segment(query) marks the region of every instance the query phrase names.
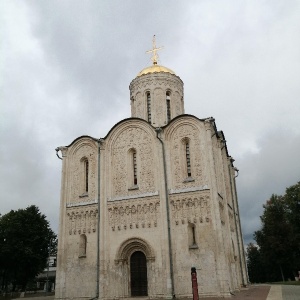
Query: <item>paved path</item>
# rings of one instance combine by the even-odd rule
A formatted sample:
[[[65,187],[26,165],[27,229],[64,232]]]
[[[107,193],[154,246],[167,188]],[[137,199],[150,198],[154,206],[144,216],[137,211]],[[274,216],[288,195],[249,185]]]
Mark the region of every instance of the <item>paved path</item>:
[[[300,300],[300,287],[298,284],[297,286],[293,285],[257,285],[252,285],[254,286],[250,286],[248,291],[243,291],[243,290],[234,297],[234,299],[239,300],[250,300],[254,299],[261,300]],[[268,291],[267,295],[266,291]]]
[[[300,300],[300,285],[296,286],[290,285],[252,285],[247,288],[243,289],[230,298],[222,298],[218,297],[208,298],[200,298],[200,300],[222,300],[226,299],[231,300],[229,299],[240,300]],[[44,297],[20,298],[18,299],[29,300],[53,300],[55,296],[44,296]],[[144,300],[147,300],[146,296]]]
[[[300,286],[288,285],[252,285],[247,288],[240,291],[230,298],[226,299],[243,300],[300,300]],[[200,300],[220,300],[225,298],[217,297],[212,298],[200,298]]]
[[[282,288],[282,292],[283,300],[300,300],[300,285],[295,286],[293,285],[284,285],[286,286],[281,286]]]
[[[271,286],[268,296],[266,300],[283,300],[282,295],[282,289],[281,285],[275,285]]]
[[[231,300],[231,299],[238,300],[266,300],[270,290],[271,286],[269,285],[253,285],[246,288],[243,288],[240,292],[236,292],[231,298],[215,297],[205,298],[201,298],[198,300],[222,300],[226,299]],[[273,300],[273,298],[271,298],[267,300]]]

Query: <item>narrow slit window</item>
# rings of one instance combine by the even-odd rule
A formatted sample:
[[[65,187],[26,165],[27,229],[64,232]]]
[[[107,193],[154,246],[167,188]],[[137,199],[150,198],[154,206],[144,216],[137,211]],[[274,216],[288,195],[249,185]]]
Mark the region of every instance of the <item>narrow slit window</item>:
[[[170,102],[170,94],[168,91],[166,94],[166,98],[167,114],[167,122],[169,123],[171,119],[171,115]]]
[[[87,242],[87,238],[85,234],[81,234],[79,238],[80,238],[79,245],[79,257],[86,257],[86,250]]]
[[[192,244],[195,245],[196,245],[195,232],[195,227],[193,226],[191,227],[192,231]]]
[[[133,181],[134,185],[137,185],[137,166],[136,155],[136,151],[133,151],[132,155],[133,157]]]
[[[151,122],[151,99],[150,92],[147,92],[147,110],[148,122]]]
[[[188,226],[188,237],[189,249],[198,249],[198,247],[196,239],[196,226],[194,224],[190,223]]]
[[[84,164],[85,172],[85,184],[84,182],[85,186],[85,191],[87,194],[88,190],[88,182],[89,168],[89,164],[88,160],[85,160]]]
[[[188,140],[185,145],[186,158],[187,174],[188,177],[191,177],[191,169],[190,154],[190,146]]]

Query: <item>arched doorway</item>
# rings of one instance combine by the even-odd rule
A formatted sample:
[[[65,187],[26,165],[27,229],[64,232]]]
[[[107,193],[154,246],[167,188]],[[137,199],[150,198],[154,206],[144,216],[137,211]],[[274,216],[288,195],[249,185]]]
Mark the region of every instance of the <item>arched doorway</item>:
[[[130,258],[130,274],[131,292],[131,296],[147,296],[148,294],[147,270],[147,264],[146,257],[144,253],[140,251],[134,251]]]

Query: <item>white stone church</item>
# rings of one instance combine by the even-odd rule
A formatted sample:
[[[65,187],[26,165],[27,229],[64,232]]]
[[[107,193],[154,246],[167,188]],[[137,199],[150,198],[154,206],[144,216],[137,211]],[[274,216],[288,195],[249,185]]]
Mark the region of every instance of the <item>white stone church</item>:
[[[235,181],[237,170],[233,165],[233,159],[229,156],[223,131],[217,131],[215,120],[211,117],[202,119],[185,113],[183,83],[174,71],[157,64],[157,48],[153,46],[153,65],[142,70],[130,84],[131,117],[114,125],[105,137],[99,139],[88,136],[77,137],[70,145],[56,148],[57,154],[62,156],[62,169],[59,235],[55,299],[98,299],[151,298],[192,298],[191,268],[195,267],[197,271],[199,297],[222,296],[228,297],[247,283],[247,277]]]

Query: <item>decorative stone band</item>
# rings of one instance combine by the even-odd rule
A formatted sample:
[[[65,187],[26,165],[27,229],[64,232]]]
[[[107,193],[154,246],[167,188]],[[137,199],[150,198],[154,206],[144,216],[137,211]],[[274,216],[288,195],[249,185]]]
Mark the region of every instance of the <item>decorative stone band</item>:
[[[119,196],[111,198],[107,198],[107,201],[110,202],[124,200],[134,199],[141,198],[149,197],[153,196],[157,196],[159,195],[159,191],[155,191],[157,192],[151,192],[140,194],[129,195],[123,196]]]
[[[209,223],[211,218],[211,208],[209,192],[207,190],[199,193],[198,192],[194,193],[195,192],[188,193],[174,194],[170,196],[170,203],[172,215],[172,219],[176,225],[190,223],[194,224],[198,223],[200,225]]]
[[[108,203],[109,226],[110,224],[112,231],[143,228],[154,228],[158,226],[158,222],[159,218],[160,210],[159,208],[160,204],[158,197],[151,197],[142,199],[113,202]]]
[[[92,233],[96,232],[97,226],[97,221],[98,209],[95,207],[88,207],[83,209],[81,208],[71,208],[67,214],[68,218],[68,224],[69,234],[71,235]]]
[[[66,207],[68,208],[73,207],[77,207],[89,205],[98,203],[97,199],[93,199],[93,200],[78,202],[70,203],[66,203]]]
[[[171,189],[169,190],[169,194],[176,194],[190,192],[201,191],[205,190],[209,190],[209,186],[207,185],[202,185],[204,186],[192,187],[180,189]]]

